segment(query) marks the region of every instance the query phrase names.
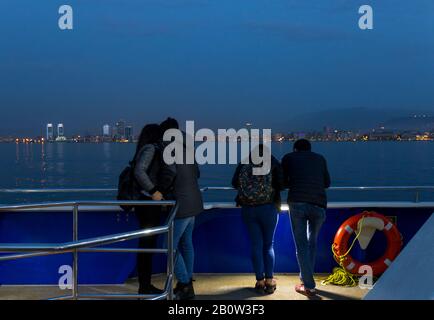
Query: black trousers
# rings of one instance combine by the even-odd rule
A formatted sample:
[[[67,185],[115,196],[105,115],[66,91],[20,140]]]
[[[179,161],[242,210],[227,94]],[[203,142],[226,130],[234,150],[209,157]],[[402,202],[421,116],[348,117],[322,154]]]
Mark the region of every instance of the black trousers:
[[[137,258],[137,267],[139,283],[139,290],[145,290],[151,285],[152,267],[152,263],[153,253],[138,253]],[[139,206],[135,208],[136,215],[138,219],[141,228],[148,228],[158,226],[161,224],[161,206]],[[144,249],[149,249],[156,248],[157,241],[158,235],[154,236],[148,237],[143,237],[139,239],[139,248]]]

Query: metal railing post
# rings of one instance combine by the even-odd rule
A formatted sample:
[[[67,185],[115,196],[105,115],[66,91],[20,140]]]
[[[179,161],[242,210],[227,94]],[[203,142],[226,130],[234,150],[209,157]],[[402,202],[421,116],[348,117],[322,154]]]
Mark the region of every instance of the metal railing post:
[[[168,235],[168,240],[167,267],[167,277],[171,279],[170,280],[168,287],[169,292],[168,293],[168,300],[173,300],[174,298],[173,289],[173,285],[174,263],[174,242],[173,238],[174,230],[174,221],[171,221],[169,226]]]
[[[78,295],[78,251],[76,248],[73,252],[73,281],[72,294],[72,298],[77,301]],[[76,203],[73,207],[73,242],[78,241],[78,207],[79,207]]]
[[[415,197],[415,201],[416,203],[420,201],[420,190],[416,189]]]
[[[43,245],[39,244],[0,244],[0,252],[27,252],[16,254],[0,256],[0,261],[12,260],[37,256],[43,256],[67,253],[72,253],[72,295],[51,298],[54,300],[59,300],[70,299],[77,300],[81,298],[98,299],[103,298],[142,298],[144,295],[124,294],[111,294],[79,295],[78,269],[78,256],[80,252],[142,252],[142,249],[132,248],[100,248],[100,246],[144,237],[148,237],[160,234],[168,234],[167,248],[157,249],[144,249],[148,252],[163,253],[168,254],[167,268],[168,277],[166,283],[164,292],[159,295],[145,295],[147,299],[155,300],[164,299],[173,299],[174,249],[173,233],[174,227],[174,221],[178,207],[175,201],[160,201],[158,205],[165,205],[174,206],[165,224],[161,226],[93,238],[79,240],[78,232],[79,226],[79,210],[80,206],[93,206],[146,205],[155,205],[155,201],[74,201],[70,202],[57,202],[34,204],[0,206],[0,212],[47,208],[62,208],[67,207],[72,209],[73,218],[72,235],[73,241],[67,242]]]

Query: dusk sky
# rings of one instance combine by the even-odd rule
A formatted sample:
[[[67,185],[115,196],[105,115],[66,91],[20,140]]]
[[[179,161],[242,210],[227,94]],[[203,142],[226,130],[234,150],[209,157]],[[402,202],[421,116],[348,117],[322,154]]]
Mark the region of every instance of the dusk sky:
[[[434,0],[390,0],[372,1],[338,0],[321,1],[293,0],[0,0],[0,102],[1,118],[0,135],[15,134],[41,134],[47,122],[64,122],[67,134],[99,131],[103,124],[125,119],[137,128],[145,123],[159,121],[170,115],[182,120],[196,120],[197,126],[216,128],[241,127],[248,121],[261,128],[275,128],[294,115],[329,109],[365,107],[383,109],[421,109],[434,111]],[[74,30],[61,31],[58,27],[58,8],[64,3],[74,8]],[[358,29],[358,8],[364,4],[372,5],[374,12],[374,30]]]

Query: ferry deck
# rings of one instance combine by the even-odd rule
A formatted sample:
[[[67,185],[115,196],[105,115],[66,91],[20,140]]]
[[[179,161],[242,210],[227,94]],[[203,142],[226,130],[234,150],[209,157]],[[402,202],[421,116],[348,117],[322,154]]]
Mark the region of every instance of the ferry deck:
[[[0,299],[173,299],[173,262],[174,250],[172,242],[173,220],[178,206],[172,201],[159,202],[167,209],[167,217],[161,226],[140,230],[133,212],[123,212],[118,205],[150,205],[154,202],[87,201],[75,200],[0,206]],[[298,270],[288,213],[288,206],[283,204],[275,236],[276,276],[278,287],[273,295],[258,295],[253,291],[254,279],[250,258],[249,240],[240,216],[240,209],[232,202],[206,202],[204,212],[197,217],[194,234],[195,256],[195,283],[196,299],[219,300],[267,299],[294,300],[307,298],[294,292],[294,286],[298,281]],[[342,287],[320,284],[321,280],[337,266],[331,248],[336,231],[345,220],[363,211],[375,211],[391,219],[397,226],[402,236],[404,247],[403,251],[423,226],[432,221],[431,216],[434,211],[434,202],[420,200],[420,193],[434,191],[434,187],[336,187],[330,189],[340,192],[388,191],[395,192],[409,191],[415,196],[409,201],[350,201],[330,202],[327,211],[327,219],[319,236],[316,269],[318,296],[314,299],[364,299],[376,290],[377,285],[371,290],[354,287]],[[156,253],[154,261],[155,279],[154,284],[165,290],[162,295],[137,295],[136,255],[139,251]],[[376,232],[366,250],[356,247],[350,253],[360,261],[371,261],[380,256],[385,249],[386,242],[382,232]],[[96,199],[99,193],[114,192],[114,189],[2,189],[0,193],[42,194],[57,193],[77,194],[77,200],[84,194],[94,194]],[[157,249],[137,249],[138,238],[156,234],[161,235]],[[397,267],[392,263],[392,274],[386,284],[381,283],[381,289],[387,288],[393,279],[403,275],[399,268],[407,259],[403,257]],[[429,239],[424,238],[421,249],[433,251],[434,233],[430,232]],[[425,279],[429,299],[434,299],[434,280],[432,276]],[[206,187],[203,192],[225,192],[232,189],[228,187]],[[416,281],[411,277],[417,277],[419,273],[414,270],[408,277],[408,281]],[[424,266],[433,268],[433,260],[425,259]],[[375,298],[388,299],[388,290],[382,290],[383,294]]]

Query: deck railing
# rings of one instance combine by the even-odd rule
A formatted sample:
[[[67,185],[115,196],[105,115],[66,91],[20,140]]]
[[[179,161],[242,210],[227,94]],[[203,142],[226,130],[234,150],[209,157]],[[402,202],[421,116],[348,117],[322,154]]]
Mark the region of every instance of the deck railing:
[[[47,244],[10,244],[0,243],[0,253],[8,252],[13,254],[0,256],[0,261],[11,260],[41,256],[68,253],[72,253],[73,259],[72,294],[52,299],[82,299],[134,298],[151,299],[173,299],[174,258],[173,235],[173,221],[179,206],[173,201],[68,201],[66,202],[56,202],[0,206],[0,213],[5,212],[54,208],[70,208],[73,216],[72,241],[67,243]],[[132,253],[136,252],[159,253],[167,254],[167,265],[166,280],[163,293],[158,295],[124,294],[80,294],[78,279],[78,252],[125,252]],[[100,209],[106,207],[117,207],[121,205],[141,206],[154,205],[172,206],[172,209],[164,225],[151,228],[87,239],[78,239],[78,219],[80,207],[94,207]],[[362,186],[358,187],[331,187],[330,191],[410,191],[415,193],[414,202],[404,204],[408,206],[415,207],[424,204],[419,202],[421,192],[434,191],[434,186]],[[99,247],[101,246],[160,234],[168,234],[167,248],[157,249],[122,248]],[[21,193],[25,194],[38,193],[52,194],[59,193],[106,193],[117,192],[115,188],[58,188],[56,189],[0,189],[0,193]],[[220,187],[215,186],[202,188],[201,192],[214,191],[233,191],[233,187]],[[209,208],[227,208],[227,203],[213,203]],[[432,206],[433,202],[425,204]],[[361,205],[355,203],[350,205]]]
[[[331,187],[326,190],[331,191],[351,191],[356,192],[371,191],[409,191],[414,192],[414,202],[420,202],[420,193],[426,191],[434,191],[434,186],[339,186],[341,187],[335,186],[337,187]],[[217,187],[213,186],[211,187],[207,187],[201,188],[202,192],[213,191],[230,191],[235,189],[232,187]]]
[[[328,188],[328,191],[351,191],[355,192],[378,191],[408,191],[414,193],[414,202],[419,202],[421,192],[426,192],[430,191],[434,192],[434,186],[336,186]],[[0,193],[23,194],[45,194],[68,193],[72,194],[77,193],[77,194],[84,193],[112,193],[117,192],[117,188],[56,188],[34,189],[10,188],[0,189]],[[214,191],[231,191],[235,188],[224,186],[209,186],[201,188],[201,192]]]
[[[72,242],[49,244],[18,243],[12,244],[0,243],[0,252],[4,253],[8,252],[13,254],[0,256],[0,261],[11,260],[40,256],[53,255],[67,253],[72,253],[73,257],[72,273],[72,294],[67,296],[56,297],[52,299],[102,299],[115,298],[117,299],[126,298],[130,299],[137,298],[156,300],[166,299],[173,300],[173,292],[174,257],[173,234],[173,221],[179,206],[173,201],[75,201],[71,202],[62,202],[18,205],[0,206],[0,212],[6,212],[34,209],[41,209],[61,207],[71,207],[73,219]],[[166,280],[163,293],[155,295],[129,294],[100,294],[96,295],[84,294],[79,294],[78,271],[79,267],[78,260],[78,252],[129,252],[163,253],[167,254],[167,265]],[[79,209],[84,206],[88,207],[117,206],[121,205],[140,206],[154,205],[171,206],[171,211],[164,225],[156,227],[86,239],[78,239]],[[115,248],[99,247],[101,246],[149,236],[159,235],[160,234],[167,234],[167,247],[162,249]]]

